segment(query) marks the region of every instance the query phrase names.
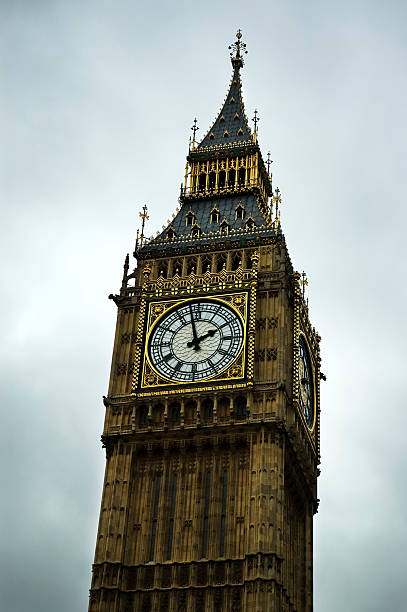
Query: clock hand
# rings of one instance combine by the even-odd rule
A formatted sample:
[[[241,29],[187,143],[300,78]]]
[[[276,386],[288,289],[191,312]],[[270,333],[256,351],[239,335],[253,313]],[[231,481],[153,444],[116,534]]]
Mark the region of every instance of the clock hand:
[[[187,343],[188,348],[189,347],[191,347],[194,345],[196,346],[198,343],[198,348],[200,348],[199,346],[200,342],[204,340],[209,337],[213,337],[214,335],[218,330],[216,329],[212,329],[202,336],[195,338],[197,339]]]
[[[193,340],[189,343],[186,345],[190,347],[194,346],[194,350],[200,350],[199,341],[193,316],[192,307],[190,302],[189,306],[191,321],[193,337]]]

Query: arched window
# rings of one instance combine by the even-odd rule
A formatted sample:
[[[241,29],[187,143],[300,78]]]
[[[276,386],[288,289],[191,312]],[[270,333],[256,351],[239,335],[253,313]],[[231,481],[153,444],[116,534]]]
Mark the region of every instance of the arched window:
[[[180,418],[180,414],[181,406],[179,402],[173,402],[169,405],[168,414],[168,420],[173,423],[179,422]]]
[[[192,272],[196,272],[197,268],[197,259],[194,257],[189,257],[191,258],[187,258],[187,275],[191,274]]]
[[[234,188],[235,184],[236,177],[236,173],[235,169],[230,169],[228,175],[228,185],[230,188]]]
[[[214,172],[210,172],[209,176],[208,187],[211,191],[212,190],[215,188],[216,180],[216,173]]]
[[[221,272],[226,266],[227,259],[227,255],[225,253],[221,253],[216,256],[216,270],[217,272]]]
[[[212,256],[210,255],[203,255],[201,261],[201,269],[202,273],[204,273],[208,271],[211,272],[212,266]]]
[[[172,240],[174,239],[176,235],[174,229],[171,227],[170,227],[167,232],[166,236],[168,240]]]
[[[178,258],[172,261],[172,275],[179,274],[177,275],[182,276],[183,270],[183,258]]]
[[[244,217],[245,213],[245,209],[242,203],[240,201],[236,208],[235,215],[235,219],[238,220],[242,220]]]
[[[223,220],[220,226],[220,229],[222,233],[228,233],[230,228],[230,227],[226,220]]]
[[[208,398],[202,402],[201,407],[201,416],[203,421],[205,422],[209,422],[213,420],[213,410],[214,404],[212,399]]]
[[[192,424],[196,422],[196,411],[197,405],[195,401],[191,400],[186,403],[185,408],[185,423],[188,424]]]
[[[217,208],[213,208],[210,214],[210,223],[218,223],[219,221],[219,211]]]
[[[247,269],[251,269],[253,267],[252,256],[254,251],[247,251],[246,254],[246,267]]]
[[[246,222],[246,223],[245,227],[247,231],[253,231],[255,224],[254,220],[250,217]]]
[[[196,238],[197,237],[201,236],[201,232],[202,233],[200,228],[196,223],[192,228],[191,232],[192,236]]]
[[[206,188],[206,173],[202,172],[199,176],[199,189],[200,191],[204,191]]]
[[[242,396],[239,396],[235,399],[234,404],[235,419],[241,419],[246,418],[247,412],[247,401],[246,397]]]
[[[190,210],[186,215],[186,226],[192,226],[195,220],[195,214]]]
[[[167,278],[168,272],[168,260],[158,260],[157,264],[158,270],[158,276],[162,276],[165,278]]]
[[[218,411],[217,409],[218,416],[218,420],[221,421],[225,421],[229,418],[230,414],[230,399],[226,397],[223,397],[219,400],[218,405]]]
[[[147,425],[148,417],[148,409],[146,405],[143,405],[136,408],[136,418],[138,426],[142,427]]]
[[[164,405],[160,403],[155,405],[154,404],[152,411],[152,418],[153,422],[155,425],[159,425],[163,422],[164,418]]]
[[[237,269],[241,263],[242,259],[242,252],[240,251],[236,251],[238,252],[234,252],[231,258],[231,267],[232,271],[238,270]]]

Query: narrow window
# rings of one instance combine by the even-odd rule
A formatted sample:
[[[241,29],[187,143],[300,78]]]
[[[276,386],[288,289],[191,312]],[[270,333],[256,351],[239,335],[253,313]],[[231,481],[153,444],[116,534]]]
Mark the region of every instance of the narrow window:
[[[200,191],[204,191],[206,187],[206,175],[205,173],[201,173],[199,176],[199,189]]]
[[[172,482],[171,487],[171,500],[169,524],[168,538],[167,553],[167,560],[171,559],[173,539],[174,521],[175,510],[176,496],[177,478],[177,474],[173,474]]]
[[[226,172],[223,170],[222,169],[219,173],[219,178],[218,183],[219,189],[223,189],[225,187],[226,179]]]
[[[228,183],[229,187],[233,187],[232,188],[236,185],[235,184],[236,173],[234,169],[230,169],[232,170],[229,170]]]
[[[161,481],[161,474],[156,476],[155,484],[154,499],[153,512],[152,527],[150,544],[150,548],[149,561],[153,561],[154,557],[155,543],[157,526],[158,514],[159,497]]]
[[[216,180],[216,174],[215,172],[211,172],[209,175],[208,185],[209,189],[213,190],[215,188]]]
[[[192,226],[194,222],[195,218],[195,216],[193,212],[191,211],[189,211],[186,216],[186,226]]]
[[[225,219],[221,224],[220,227],[221,232],[224,233],[228,233],[229,229],[229,225]]]
[[[220,541],[219,556],[222,557],[224,556],[225,539],[226,513],[227,493],[227,472],[225,469],[223,473],[222,492],[222,505],[221,514],[220,537]]]
[[[201,557],[206,559],[207,551],[208,530],[209,526],[209,514],[210,492],[210,484],[211,476],[209,471],[206,472],[205,491],[204,518],[203,528],[202,547],[202,553]]]
[[[242,220],[244,217],[244,211],[245,213],[244,206],[240,203],[239,203],[236,209],[235,214],[235,218],[238,220]]]
[[[217,209],[213,209],[211,212],[210,219],[210,223],[218,223],[219,221],[219,210]]]

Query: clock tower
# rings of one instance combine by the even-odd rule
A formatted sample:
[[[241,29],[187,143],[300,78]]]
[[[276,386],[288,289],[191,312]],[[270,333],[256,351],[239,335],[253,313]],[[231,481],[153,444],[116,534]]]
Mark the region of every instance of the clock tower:
[[[269,160],[264,160],[257,140],[258,115],[255,111],[253,130],[249,127],[242,98],[241,77],[245,47],[238,30],[236,42],[231,46],[232,76],[226,98],[215,121],[201,141],[197,142],[195,121],[178,208],[167,226],[155,238],[143,238],[147,209],[141,213],[143,225],[134,253],[136,267],[132,269],[127,255],[120,292],[110,296],[118,307],[117,323],[102,440],[106,451],[106,466],[89,605],[90,612],[175,611],[204,612],[208,611],[309,612],[313,609],[313,516],[318,506],[320,338],[310,323],[303,291],[306,280],[292,267],[280,221],[280,191],[273,188]]]

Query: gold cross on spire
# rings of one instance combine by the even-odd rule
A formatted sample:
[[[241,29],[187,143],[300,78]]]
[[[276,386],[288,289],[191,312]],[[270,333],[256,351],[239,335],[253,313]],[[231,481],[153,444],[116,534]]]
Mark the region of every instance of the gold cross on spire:
[[[245,43],[241,41],[242,35],[240,28],[236,35],[237,40],[229,46],[231,60],[234,67],[243,67],[243,60],[242,53],[247,54],[246,45]]]
[[[279,204],[281,204],[281,193],[278,187],[277,186],[275,190],[275,194],[273,197],[273,202],[276,206],[276,210],[275,217],[277,223],[279,222],[280,218]]]
[[[197,120],[195,117],[192,128],[191,129],[193,132],[192,147],[194,150],[195,146],[196,138],[196,133],[199,129],[199,127],[197,125]]]
[[[267,163],[267,172],[270,176],[270,167],[273,162],[273,160],[271,160],[271,154],[269,151],[267,155],[267,160],[266,165]]]
[[[306,273],[303,271],[301,276],[300,283],[302,286],[303,298],[305,298],[305,288],[306,284],[308,287],[308,281],[306,277]]]
[[[142,210],[142,212],[139,212],[139,215],[142,219],[142,225],[140,237],[140,247],[143,245],[145,221],[149,219],[149,215],[147,213],[148,210],[146,205],[143,205]]]

